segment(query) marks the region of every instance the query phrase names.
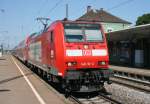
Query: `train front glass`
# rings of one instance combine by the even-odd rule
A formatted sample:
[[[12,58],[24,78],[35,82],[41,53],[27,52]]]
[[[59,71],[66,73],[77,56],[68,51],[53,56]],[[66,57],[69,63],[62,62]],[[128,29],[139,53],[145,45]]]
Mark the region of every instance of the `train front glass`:
[[[66,24],[64,25],[65,31],[65,36],[66,42],[103,42],[103,36],[100,30],[100,25],[96,24]]]

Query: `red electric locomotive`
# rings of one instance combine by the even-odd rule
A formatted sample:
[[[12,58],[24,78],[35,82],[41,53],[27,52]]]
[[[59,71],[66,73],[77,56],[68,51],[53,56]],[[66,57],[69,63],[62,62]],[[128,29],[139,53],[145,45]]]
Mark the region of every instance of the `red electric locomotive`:
[[[25,47],[27,51],[26,56],[28,56],[26,60],[24,60],[24,61],[32,66],[36,67],[38,67],[33,70],[38,70],[38,73],[42,74],[45,77],[54,82],[59,82],[66,91],[77,91],[84,92],[99,91],[103,86],[105,81],[109,83],[109,78],[112,74],[111,69],[110,71],[108,67],[109,63],[109,58],[106,40],[104,32],[102,27],[100,24],[92,22],[66,21],[57,21],[53,23],[47,28],[42,32],[38,34],[34,34],[28,38]]]

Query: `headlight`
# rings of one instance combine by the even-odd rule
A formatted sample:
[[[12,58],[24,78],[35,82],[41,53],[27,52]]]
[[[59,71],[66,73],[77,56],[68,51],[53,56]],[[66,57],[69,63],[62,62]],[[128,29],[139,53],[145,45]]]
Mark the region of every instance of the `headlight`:
[[[77,62],[68,62],[66,63],[68,67],[69,67],[77,65]]]
[[[68,66],[72,66],[72,63],[70,62],[67,63]]]
[[[100,61],[99,60],[98,65],[106,65],[106,62],[104,61]]]

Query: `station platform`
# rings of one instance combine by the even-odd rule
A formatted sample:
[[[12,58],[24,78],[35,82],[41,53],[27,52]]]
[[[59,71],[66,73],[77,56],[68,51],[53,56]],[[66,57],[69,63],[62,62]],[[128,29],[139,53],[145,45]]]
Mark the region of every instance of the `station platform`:
[[[117,71],[130,73],[133,74],[142,75],[148,77],[150,77],[150,69],[139,68],[135,68],[120,66],[110,65],[110,69],[114,70],[112,71]]]
[[[43,80],[42,80],[25,66],[12,56],[10,55],[6,55],[2,57],[0,57],[0,104],[67,104],[70,102],[68,101],[63,99],[63,97],[58,96],[53,90],[50,86],[46,85]]]

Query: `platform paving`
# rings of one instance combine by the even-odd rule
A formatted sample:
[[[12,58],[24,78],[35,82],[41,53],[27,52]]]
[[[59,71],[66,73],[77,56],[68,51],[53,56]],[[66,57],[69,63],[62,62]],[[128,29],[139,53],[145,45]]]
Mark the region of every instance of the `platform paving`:
[[[0,104],[67,104],[68,102],[56,94],[50,87],[51,86],[47,86],[44,81],[40,80],[40,78],[32,72],[26,67],[22,64],[16,59],[10,55],[6,55],[2,57],[0,57]],[[22,74],[23,73],[25,74]]]

